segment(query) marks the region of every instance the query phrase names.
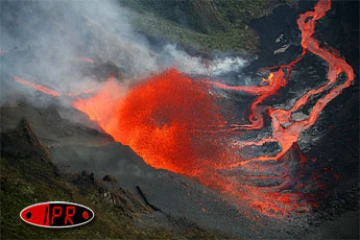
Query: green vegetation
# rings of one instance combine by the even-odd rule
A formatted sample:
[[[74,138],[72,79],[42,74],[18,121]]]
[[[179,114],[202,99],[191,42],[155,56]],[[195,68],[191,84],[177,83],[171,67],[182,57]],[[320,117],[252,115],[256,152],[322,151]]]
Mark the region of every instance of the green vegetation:
[[[143,216],[152,213],[151,209],[143,204],[135,195],[120,188],[115,192],[108,189],[98,180],[93,178],[88,174],[84,172],[80,174],[63,174],[51,163],[46,149],[36,138],[27,122],[23,120],[17,129],[11,132],[1,133],[1,177],[1,212],[0,216],[1,226],[1,239],[106,239],[112,238],[121,239],[179,239],[196,238],[215,239],[214,235],[190,223],[183,224],[178,220],[180,224],[166,229],[160,225],[154,226],[141,225]],[[94,210],[96,217],[92,222],[81,227],[61,230],[38,228],[25,223],[20,219],[19,214],[22,209],[32,204],[45,201],[55,201],[53,200],[78,202],[87,206]]]
[[[298,0],[287,0],[283,1],[271,0],[213,0],[205,1],[201,0],[177,1],[141,0],[128,0],[120,3],[140,13],[133,21],[136,30],[154,38],[162,38],[172,42],[178,43],[186,48],[190,48],[200,52],[204,52],[208,53],[215,50],[220,50],[225,52],[240,53],[244,51],[253,53],[258,51],[258,38],[256,33],[248,27],[249,22],[253,19],[261,17],[270,13],[274,7],[283,4],[294,5]]]
[[[236,27],[241,27],[249,23],[252,19],[261,17],[268,14],[269,9],[271,1],[269,0],[214,0],[214,1],[222,15],[224,19],[225,19],[231,23]]]
[[[10,160],[2,158],[1,163],[1,234],[3,239],[48,239],[52,238],[69,239],[106,239],[110,238],[129,239],[147,239],[151,238],[162,239],[167,239],[174,238],[174,234],[170,230],[156,229],[137,229],[132,218],[126,215],[119,205],[113,205],[101,198],[100,194],[90,193],[84,196],[72,191],[68,183],[60,179],[55,178],[49,163],[42,162],[38,159],[34,158],[26,159],[19,159],[15,165],[9,163]],[[88,224],[78,228],[59,230],[45,229],[32,226],[25,223],[19,218],[19,214],[22,209],[27,206],[36,203],[50,200],[71,201],[81,203],[86,205],[93,209],[96,213],[96,219]]]
[[[137,30],[153,38],[162,38],[168,41],[180,44],[181,46],[203,52],[208,53],[215,50],[220,50],[225,52],[236,53],[242,52],[244,50],[251,52],[257,52],[257,34],[246,26],[242,29],[238,28],[231,28],[224,32],[220,31],[209,34],[202,33],[188,28],[185,28],[173,22],[162,19],[149,14],[144,14],[134,20],[134,25]]]

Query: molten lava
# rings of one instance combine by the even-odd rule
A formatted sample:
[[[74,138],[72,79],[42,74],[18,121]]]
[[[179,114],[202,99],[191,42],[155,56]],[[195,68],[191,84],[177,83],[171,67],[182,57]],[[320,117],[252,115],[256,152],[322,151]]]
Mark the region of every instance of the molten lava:
[[[235,203],[244,206],[249,206],[269,216],[281,217],[293,212],[308,212],[316,203],[309,202],[305,195],[306,184],[300,180],[303,176],[302,167],[307,161],[296,145],[300,134],[314,124],[320,113],[328,103],[340,94],[342,90],[350,86],[354,79],[353,69],[334,50],[328,51],[320,47],[318,42],[313,38],[316,21],[322,18],[331,6],[330,0],[319,0],[313,11],[309,11],[299,16],[297,23],[302,35],[301,45],[303,49],[302,54],[291,63],[266,69],[271,73],[257,86],[229,86],[225,84],[208,80],[193,80],[172,69],[151,77],[129,90],[125,97],[124,91],[115,78],[110,78],[102,89],[95,95],[87,99],[76,97],[73,103],[74,107],[85,113],[117,141],[129,146],[149,164],[155,168],[164,169],[196,178],[201,183],[211,188],[234,198]],[[260,106],[264,100],[277,93],[280,88],[285,87],[290,78],[293,66],[301,60],[308,50],[328,63],[329,68],[326,83],[318,88],[310,90],[298,99],[290,109],[284,109]],[[210,89],[245,92],[257,97],[250,106],[249,124],[228,124],[226,118],[221,114],[219,105],[215,95],[210,93]],[[240,140],[241,132],[264,128],[264,117],[267,113],[271,120],[272,135],[255,141]],[[268,143],[277,143],[280,150],[276,153],[245,158],[242,153],[244,149],[262,146]],[[306,119],[296,121],[292,119],[292,115],[300,110],[315,95],[321,95],[320,99],[316,101]],[[63,95],[55,91],[26,81],[16,77],[16,81],[54,96]],[[338,76],[342,73],[346,75],[346,80],[338,83]]]
[[[320,0],[314,8],[314,11],[309,11],[299,16],[297,23],[302,35],[302,39],[301,43],[303,50],[301,56],[289,64],[269,68],[269,70],[279,68],[277,71],[270,73],[267,86],[230,86],[215,82],[206,81],[206,83],[218,88],[229,90],[246,92],[258,96],[251,106],[251,112],[249,118],[250,124],[242,125],[235,125],[234,129],[240,129],[251,130],[260,129],[264,127],[262,112],[258,107],[265,99],[277,93],[280,87],[285,87],[287,82],[290,77],[293,65],[302,59],[308,50],[309,51],[325,60],[329,64],[328,77],[328,82],[319,88],[310,90],[295,102],[294,106],[289,110],[268,108],[268,113],[272,120],[272,137],[266,138],[256,142],[239,142],[238,146],[261,145],[270,142],[276,142],[281,146],[281,150],[276,156],[262,156],[235,163],[231,167],[239,166],[254,160],[259,161],[275,160],[283,156],[298,139],[300,134],[315,123],[320,113],[328,103],[340,94],[342,90],[350,86],[354,80],[354,73],[352,68],[346,61],[334,54],[320,47],[318,42],[312,37],[315,30],[315,22],[325,16],[325,13],[331,9],[331,0]],[[308,103],[311,97],[317,94],[323,93],[331,87],[333,88],[316,102],[311,111],[308,118],[300,121],[295,121],[291,120],[292,114],[297,112],[303,106]],[[347,78],[344,83],[335,86],[338,77],[340,73],[345,73]],[[287,71],[287,78],[283,77]],[[225,169],[230,166],[224,166]]]
[[[129,146],[143,158],[146,163],[156,168],[166,169],[178,173],[194,176],[210,169],[215,169],[216,163],[225,153],[219,145],[224,140],[219,132],[220,126],[226,124],[219,113],[214,97],[208,94],[208,88],[199,82],[193,81],[174,69],[170,69],[143,82],[129,92],[126,98],[114,98],[115,94],[121,90],[114,80],[110,80],[106,86],[96,95],[92,98],[85,100],[80,99],[74,102],[74,107],[84,112],[93,120],[97,121],[101,127],[117,141]]]
[[[58,92],[50,89],[43,86],[32,83],[16,76],[14,76],[14,80],[19,83],[23,84],[27,86],[40,91],[55,97],[60,96],[61,96],[61,93]]]

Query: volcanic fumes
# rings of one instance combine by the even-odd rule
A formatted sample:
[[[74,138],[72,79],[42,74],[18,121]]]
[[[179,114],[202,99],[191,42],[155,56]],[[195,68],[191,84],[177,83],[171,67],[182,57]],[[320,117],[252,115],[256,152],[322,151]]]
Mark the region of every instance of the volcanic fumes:
[[[316,203],[309,197],[311,189],[307,188],[303,175],[302,168],[307,162],[306,158],[299,150],[296,143],[301,133],[312,126],[327,104],[353,83],[354,77],[353,69],[346,61],[334,53],[323,48],[313,37],[316,21],[324,17],[331,7],[331,0],[320,0],[312,10],[300,15],[297,21],[302,36],[301,45],[303,49],[301,55],[290,63],[265,69],[270,74],[257,86],[232,86],[208,80],[193,80],[173,68],[150,77],[128,90],[113,77],[109,78],[101,90],[89,98],[64,94],[73,98],[73,106],[86,114],[100,125],[103,130],[112,136],[114,140],[131,147],[149,165],[155,168],[164,169],[195,178],[203,184],[225,195],[230,196],[235,204],[244,208],[249,207],[269,216],[282,217],[294,212],[300,213],[309,212]],[[327,81],[321,86],[310,90],[297,99],[289,109],[282,109],[269,106],[262,106],[264,100],[278,93],[279,89],[285,87],[291,76],[292,68],[306,55],[308,51],[324,60],[328,65]],[[229,123],[233,117],[224,116],[221,112],[224,99],[220,97],[219,91],[234,91],[246,93],[256,97],[249,107],[248,124]],[[255,140],[243,140],[242,135],[248,131],[259,130],[265,127],[264,115],[270,116],[271,122],[271,135]],[[65,95],[50,89],[30,83],[15,76],[16,81],[56,97]],[[255,149],[269,143],[278,145],[278,151],[265,154],[259,151],[246,155],[247,149]],[[314,102],[307,118],[300,120],[293,120],[293,114],[300,112],[304,106]],[[314,96],[318,97],[316,101],[310,101]]]
[[[73,103],[75,107],[89,115],[91,119],[97,121],[103,129],[117,141],[129,146],[144,159],[146,163],[156,168],[165,169],[190,176],[195,176],[202,172],[214,169],[216,164],[222,156],[224,151],[219,146],[224,140],[219,132],[221,126],[226,124],[219,113],[219,109],[213,96],[208,93],[208,88],[199,82],[193,81],[173,68],[162,73],[149,78],[130,90],[126,97],[112,100],[116,93],[122,90],[111,80],[107,82],[113,85],[107,86],[92,98],[85,100],[78,100]]]

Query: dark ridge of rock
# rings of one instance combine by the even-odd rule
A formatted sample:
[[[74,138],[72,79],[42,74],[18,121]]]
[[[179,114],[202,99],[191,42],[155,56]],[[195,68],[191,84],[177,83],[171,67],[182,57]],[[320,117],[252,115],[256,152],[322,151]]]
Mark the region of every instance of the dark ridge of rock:
[[[47,156],[41,143],[33,132],[31,127],[26,120],[22,120],[15,130],[1,132],[1,203],[2,216],[6,216],[6,223],[2,221],[1,228],[1,236],[5,239],[18,239],[29,237],[39,240],[44,233],[40,230],[24,223],[19,224],[18,213],[25,207],[36,202],[53,200],[77,202],[88,206],[97,213],[96,223],[91,226],[85,226],[79,234],[74,232],[72,236],[76,238],[92,238],[96,230],[96,238],[103,239],[107,237],[114,237],[122,236],[133,239],[144,238],[156,238],[156,230],[168,238],[178,236],[186,236],[193,233],[195,238],[203,236],[207,237],[216,235],[194,225],[189,229],[185,229],[183,225],[175,225],[171,228],[164,228],[160,225],[140,227],[136,224],[142,221],[143,216],[152,216],[160,222],[165,220],[154,214],[150,207],[145,206],[134,194],[121,188],[117,191],[113,191],[100,184],[100,180],[96,178],[94,173],[83,171],[77,174],[56,173],[56,168]],[[48,233],[51,238],[68,238],[68,234],[60,230]],[[80,190],[87,189],[82,195]]]
[[[118,181],[115,176],[109,175],[108,174],[106,175],[101,179],[105,182],[116,183],[118,183]]]
[[[78,185],[80,193],[84,195],[88,193],[93,186],[95,186],[95,184],[94,173],[87,173],[86,171],[82,171],[81,174],[75,174],[74,176],[74,180],[73,178],[72,183]]]
[[[18,122],[25,118],[31,125],[32,131],[41,142],[51,148],[53,143],[57,142],[61,139],[68,139],[65,141],[80,144],[84,142],[89,143],[89,139],[93,142],[89,145],[101,145],[113,142],[113,138],[109,135],[103,132],[99,126],[88,118],[85,114],[75,109],[66,107],[60,107],[55,105],[51,105],[47,107],[36,107],[29,104],[31,103],[21,102],[20,105],[13,107],[1,107],[1,132],[9,132],[16,128]]]
[[[56,166],[53,165],[51,161],[47,150],[33,132],[27,120],[23,119],[14,130],[1,133],[1,145],[2,143],[1,154],[3,158],[10,159],[8,162],[15,167],[19,167],[25,171],[33,178],[37,176],[43,175],[48,183],[50,181],[49,176],[59,176],[59,172]],[[100,183],[93,172],[82,171],[82,172],[75,174],[66,174],[64,178],[70,180],[71,185],[77,189],[77,192],[84,196],[88,196],[94,194],[99,198],[101,198],[113,205],[116,209],[120,210],[131,218],[133,213],[150,213],[151,208],[144,206],[139,199],[131,193],[120,188],[119,191],[113,191],[102,185]],[[34,169],[42,165],[50,166],[50,171],[44,169],[39,175],[38,171],[31,170]],[[105,179],[110,178],[114,181],[118,181],[113,177],[106,175]],[[36,160],[40,158],[40,162]],[[71,191],[71,196],[74,196]]]
[[[14,157],[19,158],[30,156],[36,156],[40,157],[45,161],[50,161],[50,155],[48,150],[39,140],[34,133],[27,120],[25,119],[21,119],[15,130],[3,132],[1,134],[1,154],[6,157],[6,156],[10,156]]]
[[[1,158],[7,160],[8,164],[16,168],[20,168],[27,173],[25,174],[31,178],[37,178],[47,179],[49,176],[54,177],[59,177],[59,169],[52,163],[48,149],[44,146],[34,133],[29,123],[26,119],[21,119],[21,120],[15,129],[6,131],[1,133]],[[38,169],[42,169],[39,171]]]
[[[153,210],[155,211],[159,211],[162,212],[161,209],[151,204],[148,200],[145,193],[143,192],[139,186],[136,186],[136,190],[137,190],[139,194],[147,205]]]
[[[75,191],[84,196],[95,196],[112,205],[117,209],[126,214],[127,216],[132,217],[132,213],[150,213],[151,209],[143,204],[136,196],[130,192],[118,187],[118,190],[109,187],[97,178],[93,172],[90,173],[84,170],[84,171],[73,174],[72,173],[68,173],[64,175],[66,179],[70,179],[72,186],[77,190]],[[103,178],[110,178],[115,181],[114,177],[107,175]]]

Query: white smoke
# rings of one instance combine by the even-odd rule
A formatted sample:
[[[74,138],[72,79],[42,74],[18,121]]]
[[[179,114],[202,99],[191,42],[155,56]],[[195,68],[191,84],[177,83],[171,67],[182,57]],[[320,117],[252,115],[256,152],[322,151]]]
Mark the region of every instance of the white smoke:
[[[245,60],[239,57],[216,57],[210,60],[192,56],[179,48],[174,44],[166,44],[161,49],[152,47],[146,37],[134,31],[130,22],[138,17],[137,13],[121,6],[118,1],[23,1],[12,0],[1,2],[0,31],[1,78],[2,92],[0,101],[1,105],[20,96],[32,100],[34,91],[14,82],[13,76],[18,76],[35,83],[43,85],[60,92],[76,92],[101,85],[90,75],[84,76],[84,69],[80,67],[89,63],[79,63],[76,59],[92,58],[95,63],[111,63],[121,68],[128,79],[142,79],[150,74],[156,74],[168,68],[174,67],[187,74],[193,74],[209,76],[218,76],[229,72],[238,71],[246,64]]]
[[[167,44],[164,48],[162,57],[167,56],[169,60],[170,65],[172,65],[181,71],[188,74],[194,74],[210,76],[216,76],[224,74],[229,72],[238,71],[246,65],[247,61],[242,58],[238,57],[228,57],[220,58],[216,57],[212,60],[205,60],[200,57],[193,57],[183,51],[178,50],[175,45],[171,44]]]

